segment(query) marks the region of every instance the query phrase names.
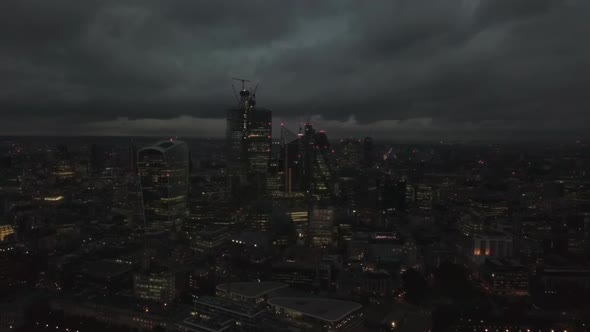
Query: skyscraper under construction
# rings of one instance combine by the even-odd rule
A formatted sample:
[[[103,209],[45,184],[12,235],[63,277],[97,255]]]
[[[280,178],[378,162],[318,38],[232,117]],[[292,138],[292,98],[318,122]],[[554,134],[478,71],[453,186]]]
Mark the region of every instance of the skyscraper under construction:
[[[266,188],[266,179],[271,156],[272,130],[272,112],[268,109],[256,107],[256,87],[252,90],[246,88],[247,80],[239,79],[242,84],[241,90],[236,95],[238,105],[227,112],[227,130],[226,134],[227,144],[227,176],[230,192],[234,198],[239,197],[242,188],[249,188],[260,197]]]

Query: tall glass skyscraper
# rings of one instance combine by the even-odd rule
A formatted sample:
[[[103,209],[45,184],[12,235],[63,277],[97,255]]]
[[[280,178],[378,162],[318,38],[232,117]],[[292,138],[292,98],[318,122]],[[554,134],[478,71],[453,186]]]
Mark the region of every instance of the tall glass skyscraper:
[[[247,152],[249,168],[249,172],[262,173],[266,174],[270,163],[271,152],[272,116],[271,110],[254,108],[250,113],[248,123],[247,148]]]
[[[316,132],[311,123],[307,122],[301,130],[296,139],[289,142],[285,141],[288,130],[283,129],[281,141],[283,141],[281,156],[284,170],[283,174],[284,180],[284,192],[289,193],[296,191],[307,192],[313,196],[320,197],[327,197],[333,194],[332,183],[332,174],[333,164],[331,156],[332,150],[326,133],[323,131]]]
[[[183,141],[172,140],[160,142],[152,146],[142,148],[138,153],[137,165],[141,183],[146,232],[158,232],[167,231],[181,226],[187,214],[187,199],[189,187],[189,155],[187,146]]]
[[[255,188],[258,194],[266,190],[266,179],[271,157],[272,138],[272,112],[267,109],[255,107],[256,101],[254,93],[244,88],[239,92],[238,106],[228,112],[226,137],[227,145],[227,171],[228,183],[233,196],[239,196],[240,188],[248,186]]]

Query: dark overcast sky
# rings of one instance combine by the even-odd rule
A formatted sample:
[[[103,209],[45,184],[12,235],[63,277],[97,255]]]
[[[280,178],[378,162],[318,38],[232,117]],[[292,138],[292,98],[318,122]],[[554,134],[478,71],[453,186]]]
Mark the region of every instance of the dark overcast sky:
[[[334,136],[374,135],[385,138],[420,138],[541,137],[558,133],[584,135],[590,119],[590,0],[396,0],[198,1],[46,0],[1,0],[0,11],[0,134],[178,135],[223,136],[225,110],[234,103],[230,77],[246,77],[259,82],[258,104],[274,109],[275,123],[286,120],[293,129],[301,119],[310,118]]]

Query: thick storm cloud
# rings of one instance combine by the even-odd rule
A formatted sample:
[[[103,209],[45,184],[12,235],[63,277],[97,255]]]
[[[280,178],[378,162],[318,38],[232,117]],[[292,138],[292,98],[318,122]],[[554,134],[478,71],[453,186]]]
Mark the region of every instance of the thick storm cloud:
[[[243,76],[259,83],[258,104],[272,108],[276,119],[297,125],[301,119],[312,119],[338,136],[373,134],[384,138],[414,135],[433,137],[465,137],[519,135],[541,136],[554,132],[585,133],[589,119],[590,43],[586,42],[590,31],[590,1],[584,0],[379,0],[223,1],[9,0],[0,1],[0,134],[26,134],[159,135],[163,133],[200,136],[223,136],[225,110],[235,104],[230,78]]]

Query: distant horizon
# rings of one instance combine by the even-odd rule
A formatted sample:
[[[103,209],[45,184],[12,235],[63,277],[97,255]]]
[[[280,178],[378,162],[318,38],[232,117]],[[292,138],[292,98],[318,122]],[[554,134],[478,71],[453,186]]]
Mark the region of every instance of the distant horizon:
[[[524,0],[238,1],[7,0],[0,5],[0,283],[0,330],[18,331],[187,331],[266,330],[425,331],[586,331],[590,325],[590,55],[590,0]]]
[[[353,139],[362,139],[366,137],[370,137],[374,139],[374,144],[429,144],[433,145],[442,144],[486,144],[515,145],[539,143],[566,144],[570,145],[579,144],[590,142],[590,137],[585,138],[581,137],[572,137],[568,139],[561,137],[561,139],[543,138],[534,137],[514,139],[513,137],[501,139],[480,138],[460,139],[430,139],[426,138],[422,139],[393,139],[377,138],[374,136],[340,136],[332,137],[328,135],[328,139],[332,142],[340,140]],[[48,134],[0,134],[0,140],[25,138],[28,139],[42,138],[65,139],[83,138],[88,139],[96,138],[99,139],[156,139],[154,140],[162,139],[177,138],[181,140],[185,139],[200,140],[225,141],[225,136],[201,136],[179,135],[114,135],[107,135],[75,134],[68,135]],[[280,137],[273,137],[271,141],[279,141]],[[556,131],[556,135],[561,134]]]
[[[367,135],[407,140],[488,140],[493,141],[542,139],[546,135],[573,137],[569,132],[588,132],[590,120],[587,78],[590,74],[590,44],[582,40],[590,31],[587,21],[590,1],[507,1],[489,0],[467,1],[375,1],[359,6],[347,1],[277,2],[194,2],[178,4],[155,1],[125,3],[103,1],[79,3],[35,1],[8,1],[0,16],[4,34],[0,85],[0,133],[52,133],[73,132],[88,135],[186,133],[196,136],[217,136],[222,129],[225,110],[234,104],[235,89],[242,89],[241,77],[245,79],[244,89],[256,90],[257,105],[273,110],[274,119],[297,122],[304,118],[320,122],[336,137]]]

